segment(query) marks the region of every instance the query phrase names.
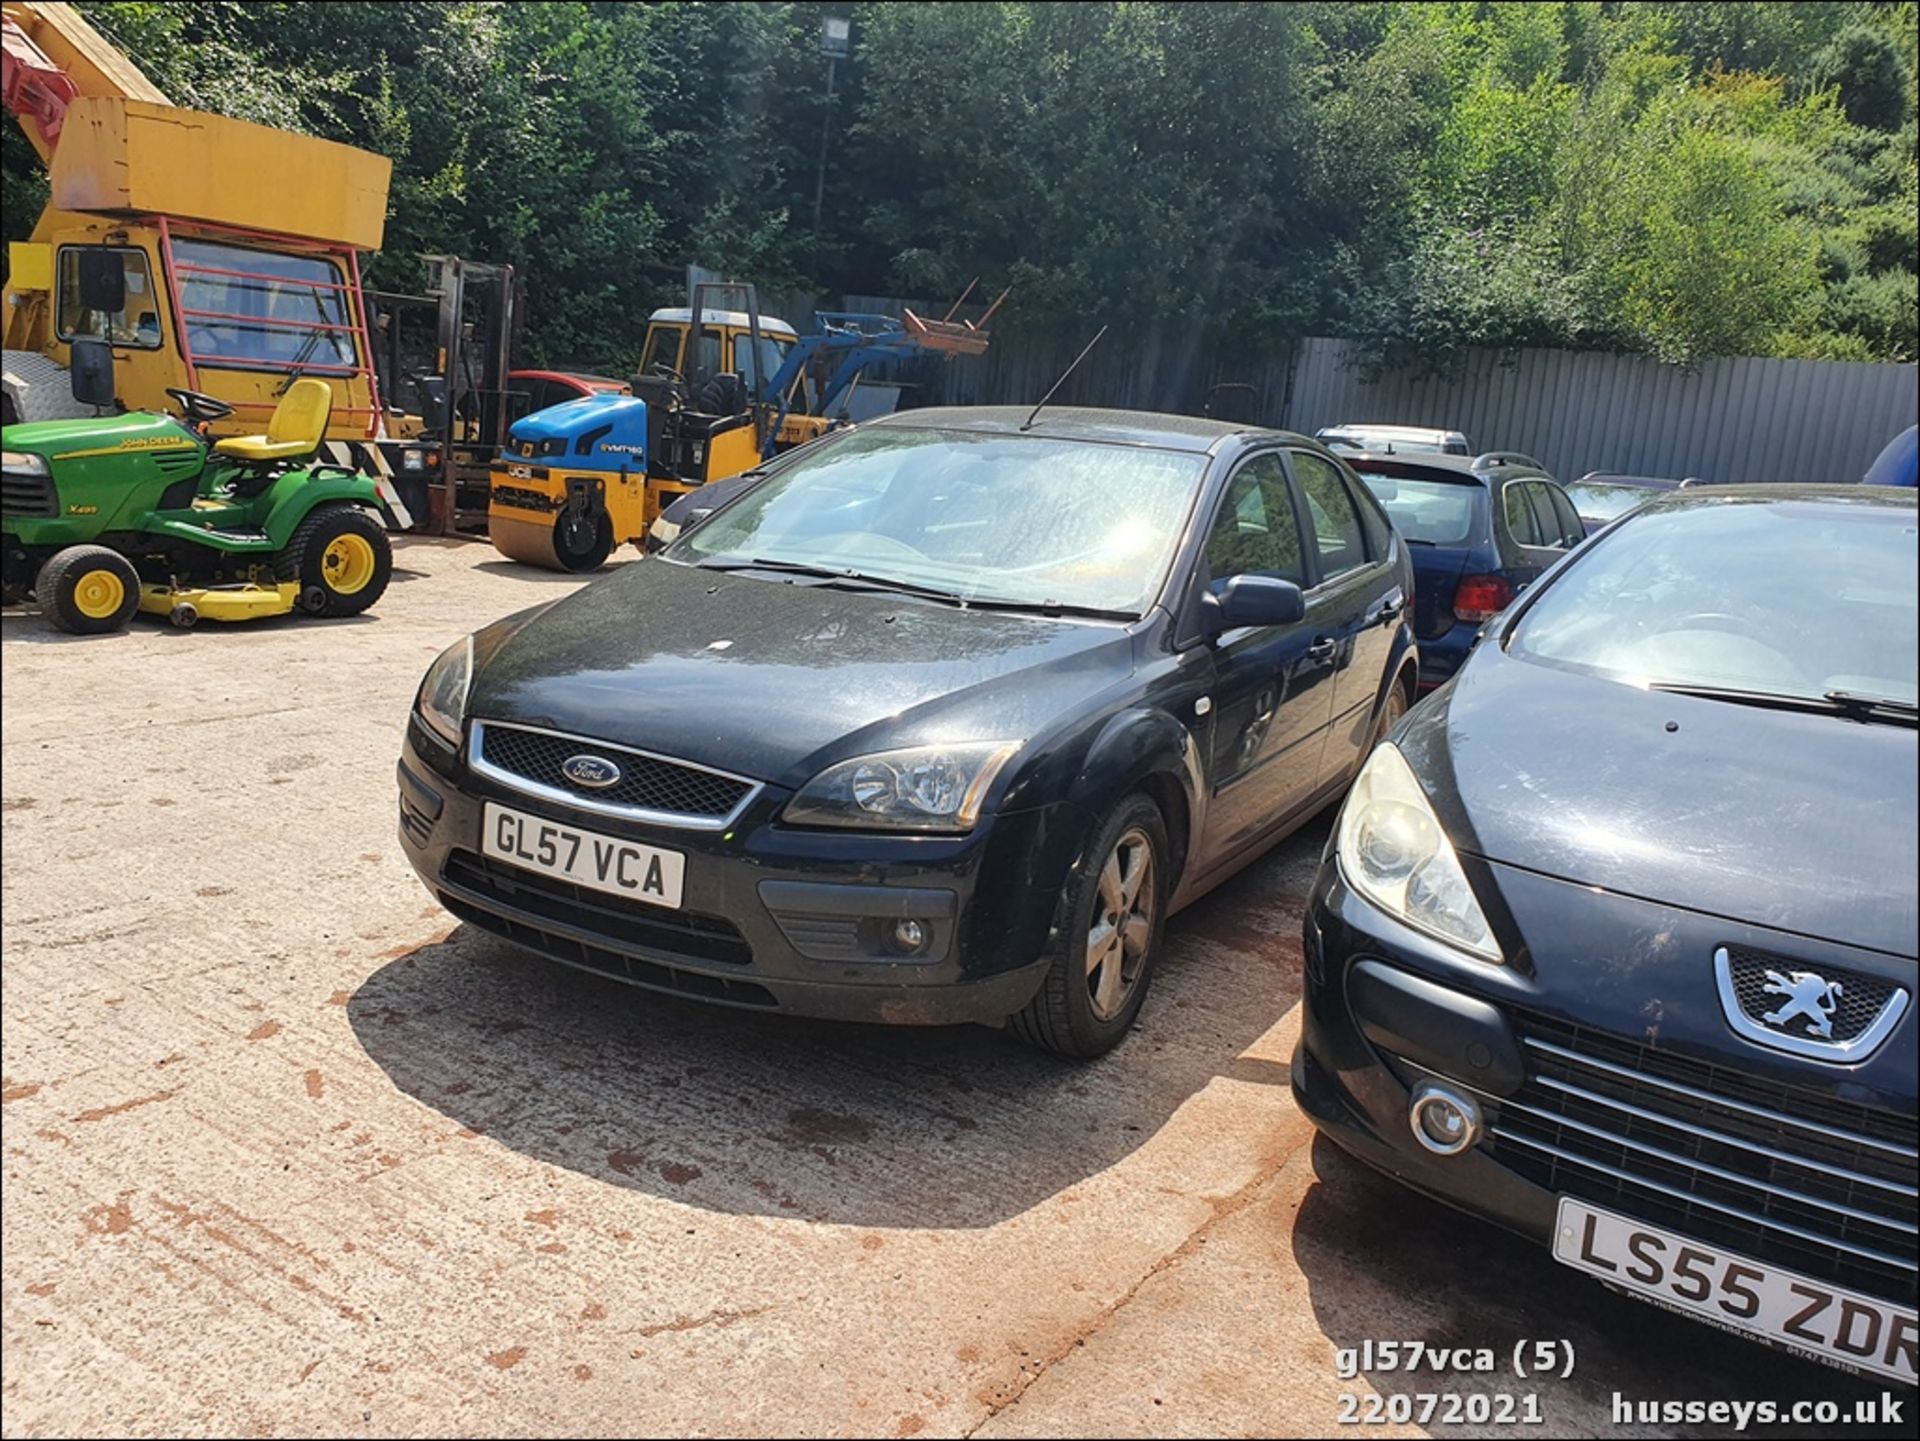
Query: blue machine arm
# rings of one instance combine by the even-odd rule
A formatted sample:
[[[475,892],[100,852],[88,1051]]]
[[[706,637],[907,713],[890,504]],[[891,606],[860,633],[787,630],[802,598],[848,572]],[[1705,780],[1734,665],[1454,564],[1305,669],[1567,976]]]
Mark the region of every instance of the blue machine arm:
[[[905,330],[899,319],[885,315],[851,312],[816,312],[816,333],[799,338],[768,385],[776,407],[775,416],[764,437],[762,459],[772,458],[776,436],[792,408],[791,400],[796,379],[819,357],[826,356],[839,360],[818,398],[819,413],[826,415],[868,364],[920,353],[924,348],[916,337]]]

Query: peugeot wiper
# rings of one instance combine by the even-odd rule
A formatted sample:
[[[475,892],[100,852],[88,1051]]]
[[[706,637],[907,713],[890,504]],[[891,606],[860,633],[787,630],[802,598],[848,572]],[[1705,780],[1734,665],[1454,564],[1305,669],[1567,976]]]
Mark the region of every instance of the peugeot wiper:
[[[1920,706],[1911,701],[1846,690],[1829,690],[1825,694],[1823,699],[1861,719],[1889,719],[1913,724],[1920,719]]]
[[[1862,720],[1891,720],[1897,723],[1914,724],[1917,711],[1912,703],[1842,691],[1831,691],[1821,696],[1671,682],[1651,682],[1647,688],[1653,691],[1765,708],[1820,714],[1844,714]]]

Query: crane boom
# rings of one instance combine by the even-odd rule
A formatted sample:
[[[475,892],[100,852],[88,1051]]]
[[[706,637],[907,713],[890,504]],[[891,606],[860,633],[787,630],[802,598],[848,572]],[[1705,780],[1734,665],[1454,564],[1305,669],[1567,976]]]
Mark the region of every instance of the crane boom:
[[[91,26],[71,4],[48,0],[8,0],[0,9],[0,93],[43,162],[49,165],[72,101],[84,97],[113,97],[170,106],[171,101],[134,62]]]

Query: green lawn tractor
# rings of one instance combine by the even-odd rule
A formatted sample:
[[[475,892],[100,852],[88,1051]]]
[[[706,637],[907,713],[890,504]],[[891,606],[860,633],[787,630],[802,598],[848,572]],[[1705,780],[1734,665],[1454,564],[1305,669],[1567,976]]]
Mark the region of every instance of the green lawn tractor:
[[[182,416],[132,412],[6,426],[0,481],[0,591],[9,605],[33,598],[55,627],[82,635],[123,629],[137,608],[187,628],[201,619],[235,621],[302,611],[318,616],[347,616],[370,608],[388,585],[393,561],[373,478],[316,460],[332,407],[332,387],[317,379],[297,379],[278,402],[266,434],[209,441],[204,429],[231,409],[213,397],[173,388]],[[84,403],[112,406],[111,355],[82,354],[87,342],[74,342],[73,391]]]

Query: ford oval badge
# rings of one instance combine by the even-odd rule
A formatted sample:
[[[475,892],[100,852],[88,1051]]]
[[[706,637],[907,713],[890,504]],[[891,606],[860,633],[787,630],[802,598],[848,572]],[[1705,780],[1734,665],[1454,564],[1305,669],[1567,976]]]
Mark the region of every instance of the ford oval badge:
[[[596,755],[580,754],[567,758],[561,766],[562,775],[574,785],[595,790],[603,790],[618,784],[622,775],[619,767],[612,762]]]

